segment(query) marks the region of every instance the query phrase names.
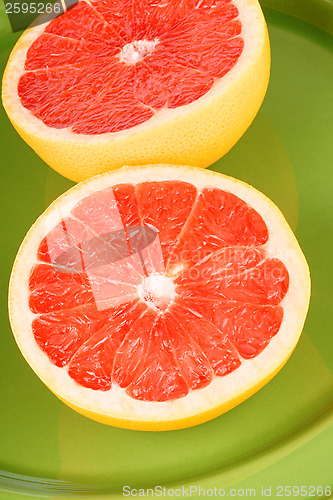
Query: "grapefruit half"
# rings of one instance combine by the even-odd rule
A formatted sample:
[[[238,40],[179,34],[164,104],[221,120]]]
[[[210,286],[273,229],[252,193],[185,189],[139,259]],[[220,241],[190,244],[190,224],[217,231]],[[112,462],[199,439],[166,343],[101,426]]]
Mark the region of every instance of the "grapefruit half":
[[[79,181],[120,166],[163,162],[207,167],[228,151],[243,134],[254,118],[263,100],[269,79],[270,59],[269,41],[265,21],[257,0],[81,0],[61,16],[51,21],[41,18],[20,37],[11,54],[3,78],[3,104],[10,119],[17,131],[45,162],[69,179]]]
[[[24,357],[39,377],[61,400],[80,413],[103,423],[132,429],[159,430],[182,428],[206,421],[234,407],[255,392],[277,373],[289,357],[299,338],[308,309],[310,285],[307,263],[291,230],[277,207],[262,194],[245,183],[218,173],[193,167],[160,165],[126,167],[98,176],[75,186],[51,204],[30,229],[18,253],[12,272],[9,295],[10,318],[15,338]]]

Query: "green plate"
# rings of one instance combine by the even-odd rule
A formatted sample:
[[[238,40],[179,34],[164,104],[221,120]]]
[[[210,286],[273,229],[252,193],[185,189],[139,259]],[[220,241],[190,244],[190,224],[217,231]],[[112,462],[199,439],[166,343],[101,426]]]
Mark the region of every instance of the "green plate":
[[[130,431],[104,426],[79,415],[61,403],[37,378],[22,357],[13,339],[7,317],[7,288],[10,271],[17,249],[29,227],[50,202],[73,184],[47,167],[17,135],[2,110],[0,115],[2,228],[0,389],[1,413],[0,464],[3,471],[0,480],[0,500],[24,498],[122,498],[122,487],[141,488],[166,487],[165,494],[171,496],[173,488],[177,497],[200,496],[194,487],[206,488],[206,496],[225,488],[225,496],[248,497],[247,489],[255,489],[256,497],[262,498],[262,486],[272,499],[287,496],[290,485],[304,488],[292,491],[291,497],[327,498],[332,480],[331,462],[333,458],[332,442],[333,434],[332,418],[333,360],[332,312],[333,177],[332,172],[333,148],[332,134],[333,98],[333,4],[330,0],[266,0],[264,8],[269,28],[272,50],[272,75],[266,99],[253,124],[234,148],[211,168],[246,181],[265,193],[281,208],[296,234],[308,260],[312,274],[313,290],[310,311],[300,342],[288,363],[273,380],[255,395],[228,413],[205,424],[185,430],[157,433]],[[10,32],[7,18],[2,12],[0,46],[2,68],[18,35]]]

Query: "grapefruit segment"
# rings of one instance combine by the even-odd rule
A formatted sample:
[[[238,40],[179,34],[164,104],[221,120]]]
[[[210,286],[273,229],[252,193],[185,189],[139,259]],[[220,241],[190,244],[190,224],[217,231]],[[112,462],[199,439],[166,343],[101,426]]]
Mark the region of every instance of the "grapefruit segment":
[[[120,387],[128,387],[134,379],[140,376],[144,371],[153,328],[157,320],[156,315],[150,310],[146,310],[137,322],[134,329],[124,339],[117,351],[114,362],[113,373],[114,379]]]
[[[89,3],[96,11],[110,26],[114,26],[120,38],[126,43],[132,38],[133,34],[132,22],[133,8],[133,0],[123,0],[121,4],[121,8],[119,8],[119,4],[117,1],[101,0],[93,0]]]
[[[54,34],[63,37],[81,41],[82,40],[103,45],[106,49],[110,47],[121,47],[123,41],[116,32],[104,19],[92,5],[84,1],[80,1],[64,13],[51,21],[45,28],[44,32]]]
[[[241,25],[239,21],[232,21],[238,17],[238,9],[231,3],[209,12],[201,11],[194,11],[184,19],[180,20],[163,35],[160,43],[151,57],[156,61],[168,61],[181,65],[185,68],[189,67],[210,77],[221,78],[235,65],[243,50],[244,42],[241,36]]]
[[[236,301],[217,301],[213,299],[206,299],[198,297],[185,297],[181,296],[181,303],[182,307],[192,313],[197,317],[204,318],[214,325],[225,334],[242,358],[247,359],[255,357],[263,351],[270,341],[278,332],[282,324],[284,314],[282,306],[271,306],[245,303],[241,303]]]
[[[235,347],[242,358],[249,359],[258,355],[268,344],[272,337],[276,335],[280,329],[283,318],[283,308],[279,306],[272,307],[268,306],[261,306],[246,304],[236,304],[219,304],[214,311],[214,324],[223,331]]]
[[[147,225],[151,225],[157,229],[159,241],[163,254],[165,263],[175,242],[183,228],[188,218],[197,195],[197,191],[195,187],[189,183],[179,182],[167,182],[155,182],[143,183],[138,186],[136,191],[142,224]],[[165,204],[166,198],[172,202],[171,207]]]
[[[84,269],[83,261],[81,243],[94,237],[95,235],[90,229],[78,220],[71,218],[64,219],[51,230],[47,234],[40,243],[37,254],[39,260],[46,262],[55,264],[56,269],[60,271],[74,271],[80,272]]]
[[[191,286],[193,282],[207,284],[208,282],[225,280],[227,286],[227,280],[234,278],[236,276],[254,268],[264,261],[265,257],[265,251],[259,247],[233,246],[235,247],[225,247],[211,253],[191,264],[187,264],[175,279],[176,285]]]
[[[22,77],[18,85],[18,93],[23,105],[28,107],[33,111],[38,113],[42,106],[45,110],[51,101],[51,94],[53,95],[53,101],[52,105],[54,109],[59,97],[79,81],[81,72],[80,68],[67,66],[53,67],[47,69],[43,68],[35,71],[27,71]],[[60,123],[65,123],[66,118],[63,116],[56,116]],[[44,96],[47,88],[50,96],[47,100]]]
[[[138,63],[135,68],[135,72],[134,95],[137,100],[146,106],[158,110],[165,107],[174,108],[188,104],[206,94],[214,82],[214,78],[210,75],[206,75],[186,65],[176,62],[173,65],[172,73],[163,63],[163,61],[157,54],[155,57],[151,56]]]
[[[94,302],[94,297],[87,275],[79,273],[63,273],[55,270],[53,266],[45,264],[38,264],[33,267],[29,281],[30,297],[29,301],[30,307],[33,313],[44,313],[59,310],[72,308]]]
[[[94,72],[94,77],[85,74],[83,65],[72,66],[68,65],[41,69],[34,71],[30,71],[24,74],[18,85],[18,93],[23,103],[29,105],[34,111],[36,116],[49,126],[58,129],[69,126],[81,114],[88,109],[103,88],[103,79],[110,76],[105,69],[102,61],[88,64]],[[49,95],[45,98],[45,88],[51,89]]]
[[[289,277],[288,272],[282,262],[277,259],[268,259],[249,270],[241,271],[230,276],[223,276],[222,272],[220,276],[209,281],[193,281],[179,288],[179,294],[183,297],[206,297],[221,301],[235,301],[253,304],[270,305],[276,305],[280,303],[286,294],[289,286]]]
[[[200,194],[191,214],[190,222],[184,229],[182,233],[178,244],[175,249],[171,258],[171,262],[177,260],[177,254],[183,255],[183,259],[189,259],[196,261],[200,260],[213,251],[218,250],[222,247],[228,247],[242,245],[263,245],[268,240],[268,232],[266,224],[260,215],[243,201],[233,194],[219,189],[204,189]],[[205,243],[204,247],[200,244],[204,237]]]
[[[104,322],[109,323],[109,316],[106,312],[97,310],[94,304],[77,308],[74,314],[72,309],[67,309],[50,313],[41,314],[33,320],[32,326],[34,337],[39,346],[43,350],[56,366],[62,367],[67,365],[81,345],[94,334],[96,329],[98,330]]]
[[[309,279],[306,263],[294,237],[276,207],[260,193],[243,183],[216,173],[188,167],[159,165],[133,169],[127,168],[98,177],[75,187],[54,203],[41,217],[28,234],[15,262],[10,288],[10,315],[16,340],[31,365],[46,384],[69,405],[98,420],[134,428],[173,428],[204,420],[230,408],[262,386],[285,362],[298,340],[307,310],[309,297]]]
[[[184,329],[189,332],[190,336],[199,346],[207,358],[212,369],[216,375],[221,376],[231,372],[241,365],[236,349],[228,339],[227,335],[220,330],[211,322],[190,313],[189,311],[179,306],[173,310],[173,313]]]
[[[135,186],[132,184],[124,184],[113,187],[113,192],[115,199],[117,203],[117,208],[122,221],[124,227],[131,226],[140,226],[141,220],[139,214],[139,210],[137,197],[135,193]]]
[[[110,90],[107,88],[94,99],[86,110],[72,123],[74,132],[80,134],[95,134],[97,129],[101,134],[117,132],[140,124],[152,117],[154,115],[154,111],[146,107],[135,98],[133,89],[134,83],[134,69],[120,68],[119,72],[122,73],[119,84],[123,87],[117,91],[114,87]]]
[[[118,346],[116,335],[111,338],[107,333],[103,331],[100,336],[96,334],[85,343],[81,348],[71,359],[68,371],[69,376],[75,381],[84,387],[96,390],[105,391],[109,390],[112,385],[111,376],[113,359],[115,351]],[[86,354],[88,350],[89,355]]]
[[[164,319],[166,332],[165,336],[169,341],[172,350],[183,377],[189,389],[194,389],[204,387],[212,381],[212,369],[207,357],[199,345],[192,337],[189,330],[183,328],[180,321],[172,312],[167,312]]]
[[[183,397],[187,394],[189,390],[185,380],[182,376],[181,371],[173,352],[166,332],[163,318],[159,317],[153,325],[146,342],[146,346],[142,362],[134,372],[134,379],[126,390],[127,394],[136,399],[144,401],[156,401],[160,402]]]
[[[85,339],[85,341],[70,359],[68,371],[69,376],[79,384],[84,387],[92,389],[105,391],[111,389],[113,366],[115,357],[126,335],[134,325],[136,320],[143,314],[144,308],[136,302],[129,302],[112,312],[102,326],[96,324],[91,336]],[[123,319],[125,314],[126,320]]]
[[[122,229],[123,225],[117,208],[117,204],[112,189],[107,189],[91,195],[85,198],[83,201],[76,205],[72,211],[73,216],[91,229],[95,234],[100,235],[116,230]]]
[[[76,67],[79,69],[85,65],[91,65],[92,59],[91,53],[94,51],[95,59],[104,59],[116,54],[119,48],[110,46],[108,52],[104,44],[95,43],[82,39],[78,40],[53,33],[47,33],[45,32],[31,45],[27,53],[27,59],[25,65],[25,71],[38,70],[42,70],[46,68],[61,67],[66,66],[69,72],[72,66]]]

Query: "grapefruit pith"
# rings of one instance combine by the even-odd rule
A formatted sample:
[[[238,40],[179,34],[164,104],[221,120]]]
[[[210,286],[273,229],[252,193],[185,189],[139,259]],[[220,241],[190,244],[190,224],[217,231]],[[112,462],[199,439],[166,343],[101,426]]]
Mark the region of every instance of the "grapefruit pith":
[[[166,0],[91,0],[80,0],[75,6],[55,19],[29,28],[17,42],[8,61],[3,80],[3,104],[12,123],[22,137],[46,163],[68,178],[78,181],[120,166],[163,162],[207,167],[229,150],[250,125],[264,98],[269,78],[270,54],[266,24],[257,0],[196,0],[190,1]]]
[[[234,407],[264,385],[285,363],[298,341],[307,312],[310,292],[309,271],[304,257],[292,232],[277,207],[261,193],[241,181],[207,170],[182,166],[153,165],[134,168],[127,167],[93,178],[74,187],[55,201],[32,226],[19,251],[12,272],[9,296],[10,318],[15,338],[23,355],[41,380],[64,402],[79,412],[100,422],[132,429],[160,430],[186,427],[208,420]]]

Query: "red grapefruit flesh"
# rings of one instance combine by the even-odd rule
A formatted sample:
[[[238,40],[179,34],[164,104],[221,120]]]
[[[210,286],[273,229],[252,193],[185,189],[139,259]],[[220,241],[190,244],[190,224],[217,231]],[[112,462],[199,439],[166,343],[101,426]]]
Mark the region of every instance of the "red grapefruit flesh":
[[[193,102],[209,91],[216,79],[221,78],[235,65],[242,52],[244,43],[241,34],[241,24],[238,18],[238,10],[231,1],[203,0],[198,8],[194,2],[181,3],[171,0],[164,2],[153,0],[146,1],[144,6],[140,3],[116,5],[100,0],[88,3],[82,0],[64,14],[49,23],[42,34],[32,43],[26,55],[25,70],[18,83],[18,92],[22,105],[48,126],[56,128],[71,127],[74,133],[95,134],[116,132],[136,126],[152,117],[161,108],[175,108]]]

